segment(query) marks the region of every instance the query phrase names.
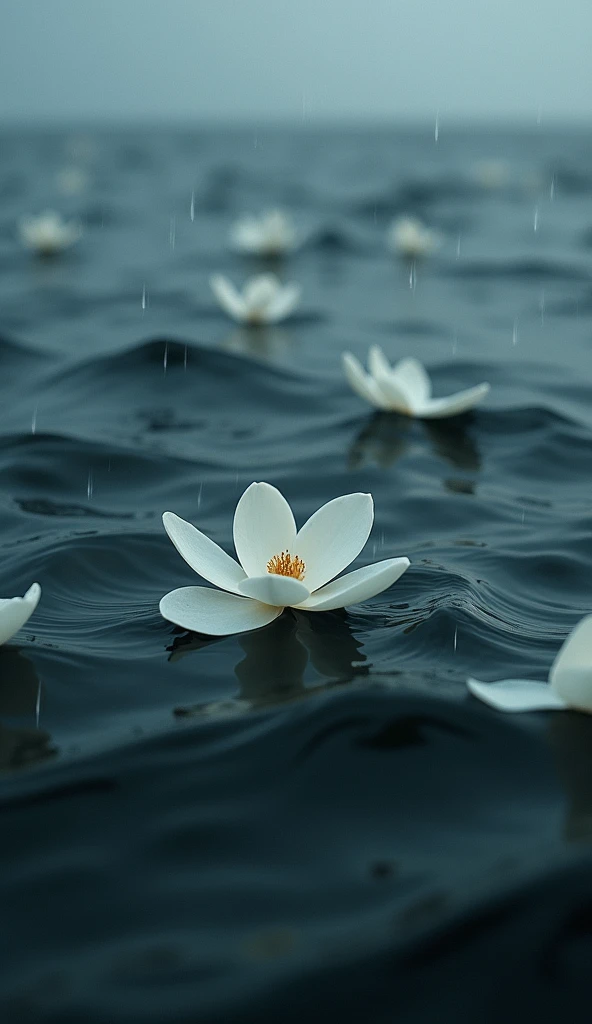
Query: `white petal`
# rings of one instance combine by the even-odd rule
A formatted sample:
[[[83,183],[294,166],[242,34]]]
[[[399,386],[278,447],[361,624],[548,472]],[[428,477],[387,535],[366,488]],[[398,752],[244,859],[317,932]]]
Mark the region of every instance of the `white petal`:
[[[391,371],[391,366],[384,354],[380,346],[373,344],[370,348],[368,358],[368,368],[371,375],[375,377],[378,375],[389,375]]]
[[[240,592],[246,596],[268,605],[279,607],[296,606],[310,596],[310,592],[304,583],[294,578],[271,573],[267,573],[263,576],[246,578],[240,586]]]
[[[210,285],[220,305],[231,317],[238,321],[244,320],[246,316],[246,305],[243,298],[237,291],[229,280],[221,275],[213,275],[210,279]]]
[[[410,565],[409,558],[401,557],[386,560],[358,569],[330,583],[318,590],[307,600],[300,605],[301,610],[324,611],[345,607],[367,600],[388,588],[397,581]]]
[[[432,392],[431,380],[423,364],[414,358],[405,358],[393,366],[392,373],[396,377],[397,382],[410,397],[414,406],[421,404],[429,400]]]
[[[588,711],[592,710],[592,615],[588,615],[579,622],[561,647],[552,665],[549,675],[550,685],[556,693],[572,706]]]
[[[454,394],[445,398],[432,399],[416,411],[416,415],[421,418],[432,419],[448,418],[462,413],[476,406],[490,392],[490,386],[487,382],[474,387]]]
[[[248,312],[262,313],[267,311],[276,298],[282,292],[282,287],[279,280],[275,275],[269,274],[265,274],[250,279],[246,284],[243,290],[243,297]]]
[[[536,681],[511,679],[492,683],[484,683],[470,677],[467,681],[467,686],[472,694],[491,706],[498,710],[509,712],[520,712],[538,710],[565,709],[567,705],[554,692],[548,684]]]
[[[297,305],[300,297],[301,288],[293,283],[285,286],[270,304],[267,310],[266,318],[268,322],[275,323],[287,317],[294,309]]]
[[[37,606],[41,595],[41,587],[35,582],[28,590],[23,597],[17,597],[9,599],[0,599],[0,644],[6,643],[30,618]]]
[[[245,572],[238,563],[213,541],[195,527],[172,512],[164,512],[163,517],[163,524],[168,535],[178,552],[192,569],[205,579],[219,587],[234,593],[239,593],[239,585],[245,577]]]
[[[373,380],[378,391],[384,396],[389,410],[399,412],[406,415],[413,415],[413,395],[406,385],[404,379],[400,380],[396,375],[395,370],[390,368],[387,361],[376,357],[376,352],[371,354],[372,364]]]
[[[348,381],[353,390],[372,405],[377,408],[384,410],[389,409],[389,404],[372,377],[367,374],[357,359],[349,352],[342,353],[342,361],[345,374]]]
[[[372,495],[358,492],[339,497],[327,503],[314,513],[297,534],[292,552],[305,562],[304,581],[311,593],[336,576],[354,560],[365,545],[372,527],[374,516]]]
[[[163,617],[187,630],[217,636],[243,632],[262,627],[275,619],[283,609],[265,605],[251,599],[208,588],[196,587],[185,587],[170,592],[161,599],[159,607]]]
[[[293,555],[299,553],[294,550],[296,527],[293,514],[287,501],[275,487],[263,482],[251,484],[243,494],[239,501],[235,512],[233,530],[235,547],[239,560],[248,576],[260,577],[266,574],[268,561],[275,555],[287,550]]]

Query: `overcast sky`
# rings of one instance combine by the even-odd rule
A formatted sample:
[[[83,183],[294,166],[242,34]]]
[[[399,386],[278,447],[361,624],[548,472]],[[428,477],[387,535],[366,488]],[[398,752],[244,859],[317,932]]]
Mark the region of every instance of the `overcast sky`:
[[[276,0],[0,0],[0,119],[153,118],[197,119],[217,117],[244,121],[349,118],[432,119],[439,108],[441,119],[509,118],[533,121],[541,109],[543,118],[589,119],[592,111],[592,0]]]

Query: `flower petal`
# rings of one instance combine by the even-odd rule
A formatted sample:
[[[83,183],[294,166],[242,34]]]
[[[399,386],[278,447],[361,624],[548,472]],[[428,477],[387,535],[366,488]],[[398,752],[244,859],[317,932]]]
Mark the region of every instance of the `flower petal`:
[[[192,569],[205,579],[219,587],[234,593],[239,593],[239,585],[245,577],[245,572],[238,563],[213,541],[195,527],[172,512],[164,512],[163,517],[163,524],[168,535],[178,552]]]
[[[0,599],[0,644],[6,643],[28,620],[36,608],[41,595],[41,587],[35,582],[28,590],[23,597],[16,597],[8,599]]]
[[[221,275],[213,275],[210,279],[210,285],[221,307],[233,318],[238,321],[244,320],[247,312],[245,302],[243,298],[228,279]]]
[[[294,309],[298,303],[300,296],[301,290],[299,286],[295,284],[289,284],[282,288],[282,289],[271,302],[267,310],[266,317],[267,321],[271,323],[275,323],[287,317]]]
[[[416,415],[421,418],[432,419],[448,418],[465,412],[477,405],[490,392],[490,385],[486,382],[472,388],[454,394],[445,398],[431,399],[422,407],[416,409]]]
[[[342,362],[346,378],[354,391],[376,408],[386,411],[389,407],[389,403],[378,387],[374,379],[366,373],[362,366],[354,355],[345,351],[342,355]]]
[[[390,368],[386,359],[380,358],[375,350],[371,350],[369,358],[371,365],[372,379],[378,391],[384,396],[387,408],[391,411],[395,411],[407,415],[413,415],[413,395],[406,385],[404,379],[400,380],[395,374],[395,370]]]
[[[388,588],[397,581],[410,565],[409,558],[401,557],[386,560],[358,569],[330,583],[318,590],[298,607],[303,610],[324,611],[346,607],[367,600]]]
[[[235,547],[240,562],[248,576],[260,577],[266,574],[268,561],[275,555],[285,550],[295,555],[294,543],[296,535],[296,527],[292,511],[287,501],[277,489],[268,483],[261,482],[251,484],[242,495],[236,507],[233,529]]]
[[[423,364],[415,358],[405,358],[393,366],[392,373],[396,378],[398,383],[411,398],[413,406],[421,404],[429,400],[432,392],[431,380]]]
[[[357,492],[332,499],[311,516],[297,534],[292,552],[305,562],[304,583],[312,593],[336,576],[354,560],[365,545],[371,530],[374,518],[374,506],[371,494]]]
[[[564,709],[568,706],[553,690],[548,684],[536,681],[510,679],[492,683],[484,683],[470,677],[467,681],[468,688],[472,694],[496,709],[507,712],[517,712],[554,709]]]
[[[592,614],[581,619],[560,649],[550,670],[549,679],[553,691],[571,705],[587,711],[592,710]]]
[[[187,630],[217,636],[243,632],[262,627],[272,621],[281,614],[282,609],[265,605],[253,600],[213,589],[198,587],[185,587],[170,592],[161,599],[159,606],[162,617]]]
[[[247,281],[243,290],[243,297],[248,313],[252,313],[267,314],[268,309],[282,291],[282,285],[278,278],[272,274],[264,274],[252,278]]]
[[[310,596],[310,592],[304,583],[294,578],[271,573],[267,573],[263,576],[246,578],[240,586],[240,592],[246,596],[268,605],[277,607],[296,606]]]

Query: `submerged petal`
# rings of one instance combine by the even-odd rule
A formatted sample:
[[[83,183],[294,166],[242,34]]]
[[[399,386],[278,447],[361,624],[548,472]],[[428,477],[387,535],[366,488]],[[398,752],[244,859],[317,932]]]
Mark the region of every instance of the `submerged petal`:
[[[355,356],[348,352],[344,352],[341,357],[346,378],[353,390],[372,405],[381,410],[389,409],[389,403],[372,377],[366,373],[362,366]]]
[[[304,610],[325,611],[345,607],[367,600],[385,590],[397,581],[411,563],[406,556],[382,561],[358,569],[330,583],[318,590],[299,606]]]
[[[281,614],[282,609],[265,605],[251,599],[208,588],[196,587],[185,587],[170,592],[161,599],[159,609],[164,618],[185,629],[210,635],[228,635],[256,629],[268,624]]]
[[[294,551],[304,562],[306,567],[303,579],[311,593],[336,576],[354,560],[365,545],[372,527],[374,516],[373,500],[371,494],[357,492],[342,496],[329,501],[312,515],[297,534],[294,544]]]
[[[496,709],[507,712],[518,712],[555,709],[565,709],[567,705],[553,690],[548,684],[536,681],[510,679],[492,683],[484,683],[470,677],[467,681],[468,688],[472,694]]]
[[[213,275],[210,279],[210,285],[220,305],[230,316],[239,321],[245,319],[247,311],[245,301],[229,280],[222,275]]]
[[[246,596],[268,605],[277,607],[296,606],[310,596],[310,592],[305,584],[293,577],[267,573],[263,576],[246,578],[241,585],[240,592]]]
[[[172,512],[164,512],[163,517],[163,524],[170,539],[179,553],[191,568],[206,580],[228,591],[239,593],[239,585],[245,577],[245,572],[238,563],[213,541],[195,527]]]
[[[16,597],[8,599],[0,599],[0,644],[6,643],[28,620],[36,608],[41,595],[41,587],[35,582],[28,590],[23,597]]]
[[[462,413],[476,406],[490,392],[490,386],[487,382],[444,398],[436,399],[431,399],[422,407],[417,410],[416,415],[421,418],[432,419],[448,418]]]
[[[291,554],[300,554],[294,547],[296,527],[292,510],[283,495],[273,486],[264,482],[251,483],[242,495],[236,507],[233,529],[235,547],[240,562],[248,576],[260,577],[266,574],[268,561],[276,555],[287,549]]]

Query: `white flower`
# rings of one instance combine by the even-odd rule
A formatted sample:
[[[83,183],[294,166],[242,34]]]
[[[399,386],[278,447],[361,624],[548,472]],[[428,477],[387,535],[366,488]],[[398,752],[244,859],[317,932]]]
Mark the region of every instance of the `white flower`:
[[[484,683],[472,678],[466,680],[470,692],[496,709],[509,712],[517,712],[548,709],[563,710],[571,708],[592,713],[592,615],[588,615],[579,622],[561,647],[550,669],[548,683],[529,680],[510,679],[492,683]]]
[[[0,644],[6,643],[29,619],[37,607],[41,594],[40,584],[34,583],[25,594],[23,598],[17,597],[5,599],[0,599]]]
[[[224,635],[252,630],[266,625],[279,616],[286,606],[312,612],[340,608],[369,599],[392,585],[410,565],[407,557],[391,558],[359,569],[335,579],[360,553],[370,534],[374,516],[372,495],[356,492],[336,498],[323,506],[297,531],[292,510],[280,491],[267,483],[252,483],[241,496],[235,511],[233,533],[238,562],[192,525],[168,511],[162,516],[165,529],[180,554],[194,570],[222,590],[199,587],[182,587],[162,597],[159,608],[163,617],[188,630],[213,635]]]
[[[300,294],[300,288],[294,284],[283,285],[275,275],[266,274],[249,279],[240,294],[228,279],[221,275],[214,275],[210,280],[211,287],[222,308],[236,321],[256,325],[279,322],[287,317],[297,305]]]
[[[288,217],[280,210],[273,210],[263,214],[259,217],[248,215],[241,217],[232,227],[230,237],[231,244],[234,249],[245,254],[267,257],[279,257],[296,248],[298,241],[297,235]]]
[[[37,216],[24,216],[19,223],[19,234],[24,245],[42,255],[52,255],[74,244],[81,237],[82,231],[80,225],[73,221],[66,222],[56,211],[48,210]]]
[[[491,158],[480,160],[473,164],[472,169],[472,175],[476,182],[483,188],[492,190],[501,188],[508,185],[510,180],[510,165],[506,160],[502,159]]]
[[[343,353],[342,358],[345,374],[353,390],[377,408],[419,418],[430,419],[446,418],[462,413],[478,404],[490,390],[490,385],[485,383],[443,398],[435,399],[431,397],[432,387],[428,373],[420,362],[413,358],[404,359],[391,367],[379,346],[372,346],[369,352],[367,373],[357,359],[349,352]]]
[[[387,234],[387,244],[395,252],[408,258],[415,259],[429,255],[439,247],[440,243],[439,235],[425,226],[421,221],[410,217],[398,217],[391,225]]]

